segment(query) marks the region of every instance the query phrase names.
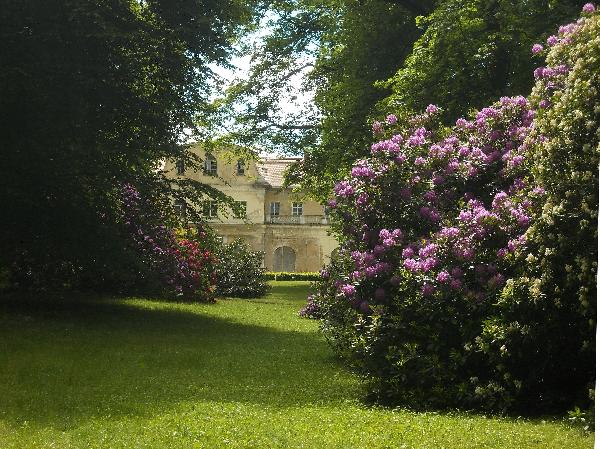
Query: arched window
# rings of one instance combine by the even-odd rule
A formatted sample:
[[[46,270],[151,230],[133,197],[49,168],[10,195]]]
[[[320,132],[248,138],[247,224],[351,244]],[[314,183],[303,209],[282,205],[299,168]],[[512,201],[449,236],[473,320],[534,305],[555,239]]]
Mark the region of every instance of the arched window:
[[[204,174],[211,176],[216,176],[217,174],[217,161],[215,157],[211,154],[206,154],[205,160],[204,163]]]
[[[278,272],[294,272],[295,270],[296,253],[291,247],[283,246],[276,249],[274,253],[273,271]]]

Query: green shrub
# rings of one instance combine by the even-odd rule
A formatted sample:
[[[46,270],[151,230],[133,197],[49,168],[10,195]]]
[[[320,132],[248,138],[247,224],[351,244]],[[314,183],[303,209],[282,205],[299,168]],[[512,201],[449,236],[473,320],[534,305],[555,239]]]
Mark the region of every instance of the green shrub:
[[[217,272],[217,294],[220,296],[228,296],[249,298],[262,296],[267,292],[268,286],[265,281],[264,270],[261,266],[264,255],[260,252],[255,252],[245,243],[242,240],[238,239],[231,243],[223,246],[217,251],[218,260],[216,274]]]
[[[499,410],[554,411],[578,405],[585,409],[594,380],[594,330],[596,323],[598,168],[600,160],[600,18],[592,5],[586,5],[588,17],[561,28],[558,35],[548,38],[549,51],[546,66],[535,70],[536,85],[529,100],[522,97],[505,98],[477,113],[472,122],[461,118],[452,129],[439,129],[431,120],[440,109],[431,104],[423,115],[412,118],[405,130],[392,114],[383,123],[375,122],[373,129],[383,139],[372,146],[372,157],[356,162],[350,176],[336,184],[330,205],[335,226],[343,241],[338,260],[330,267],[311,303],[316,303],[324,318],[323,329],[332,345],[370,380],[374,399],[417,406],[460,406]],[[539,54],[541,45],[531,50]]]
[[[320,279],[319,272],[266,272],[264,277],[268,280],[283,281],[315,281]]]
[[[533,103],[546,103],[537,113],[534,130],[530,138],[534,177],[546,191],[546,199],[541,216],[528,231],[529,248],[520,257],[517,274],[507,284],[499,298],[496,318],[487,322],[474,350],[483,352],[497,368],[492,378],[480,386],[481,391],[493,396],[499,392],[516,398],[520,401],[535,399],[551,408],[564,408],[572,405],[573,399],[584,409],[589,402],[588,389],[593,388],[595,347],[596,305],[598,190],[598,168],[600,160],[600,18],[596,12],[592,17],[579,22],[572,32],[560,34],[562,42],[552,47],[547,58],[547,69],[569,68],[569,72],[563,76],[549,76],[541,71],[531,97]]]

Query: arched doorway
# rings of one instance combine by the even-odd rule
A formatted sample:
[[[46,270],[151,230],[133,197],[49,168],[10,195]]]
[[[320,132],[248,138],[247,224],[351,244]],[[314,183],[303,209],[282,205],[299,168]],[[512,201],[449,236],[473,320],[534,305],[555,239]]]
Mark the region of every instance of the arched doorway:
[[[295,251],[291,247],[283,246],[276,249],[274,253],[273,271],[278,272],[284,271],[285,272],[294,272],[295,270],[296,255]]]

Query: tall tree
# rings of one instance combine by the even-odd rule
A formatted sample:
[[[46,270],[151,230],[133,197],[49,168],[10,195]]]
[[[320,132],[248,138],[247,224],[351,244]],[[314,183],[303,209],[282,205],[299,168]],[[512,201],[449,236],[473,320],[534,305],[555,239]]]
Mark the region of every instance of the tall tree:
[[[143,194],[165,204],[172,193],[192,201],[212,191],[198,184],[182,182],[175,191],[159,168],[162,160],[179,158],[197,163],[181,145],[184,134],[194,134],[211,96],[211,62],[225,62],[231,49],[231,40],[241,25],[249,20],[251,11],[247,2],[216,0],[102,0],[94,3],[81,0],[8,0],[0,11],[0,121],[2,125],[2,152],[0,202],[4,207],[0,218],[0,266],[9,266],[19,258],[63,272],[81,271],[108,264],[122,248],[113,231],[118,218],[118,190],[125,182],[134,185]]]
[[[419,18],[418,23],[424,31],[423,35],[415,44],[411,54],[395,75],[381,85],[392,89],[392,94],[379,105],[381,114],[391,110],[406,117],[421,111],[430,103],[444,105],[444,118],[449,123],[472,110],[481,108],[500,96],[507,95],[525,94],[530,91],[533,83],[531,74],[538,62],[532,55],[531,48],[536,41],[544,41],[559,23],[577,16],[583,2],[570,0],[443,0],[431,14]]]
[[[367,122],[375,104],[389,93],[374,86],[375,81],[388,78],[396,71],[420,34],[414,23],[416,15],[430,11],[434,2],[370,0],[359,2],[340,0],[317,1],[311,0],[286,0],[271,3],[263,21],[266,30],[250,45],[243,49],[243,53],[252,57],[249,77],[236,83],[219,104],[224,115],[233,119],[222,121],[229,129],[224,138],[243,145],[252,145],[280,152],[306,155],[304,165],[296,168],[292,182],[298,181],[315,196],[325,197],[338,170],[362,154],[371,133]],[[314,101],[304,105],[304,109],[290,109],[289,104],[298,93],[290,81],[295,80],[297,89],[299,77],[303,83],[298,92],[314,94]],[[287,96],[289,101],[280,101]]]

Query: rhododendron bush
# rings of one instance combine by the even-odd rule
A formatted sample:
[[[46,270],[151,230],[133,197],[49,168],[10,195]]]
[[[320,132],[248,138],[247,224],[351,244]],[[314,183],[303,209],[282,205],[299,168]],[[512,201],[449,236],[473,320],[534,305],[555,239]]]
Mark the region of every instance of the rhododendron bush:
[[[165,226],[165,220],[158,211],[155,204],[147,198],[143,198],[133,186],[127,184],[123,189],[122,201],[123,207],[123,223],[127,231],[132,252],[135,256],[135,265],[131,271],[131,284],[126,286],[129,291],[137,289],[145,293],[158,294],[170,297],[193,300],[213,301],[216,281],[215,265],[217,261],[212,251],[211,238],[204,230],[192,228],[178,230]]]
[[[372,126],[378,140],[371,148],[371,157],[356,162],[349,177],[335,184],[335,197],[329,202],[342,243],[339,259],[324,271],[319,293],[311,299],[322,310],[324,331],[336,348],[353,360],[372,379],[373,393],[379,400],[419,404],[479,406],[498,409],[532,406],[567,406],[593,381],[593,335],[595,320],[599,112],[600,25],[593,5],[585,5],[583,18],[548,39],[547,65],[535,70],[536,85],[530,97],[503,98],[468,119],[460,118],[451,129],[439,126],[440,108],[431,104],[423,114],[401,123],[393,114]],[[535,45],[532,57],[541,58],[545,46]]]

